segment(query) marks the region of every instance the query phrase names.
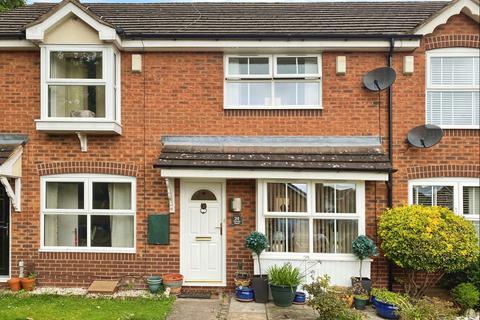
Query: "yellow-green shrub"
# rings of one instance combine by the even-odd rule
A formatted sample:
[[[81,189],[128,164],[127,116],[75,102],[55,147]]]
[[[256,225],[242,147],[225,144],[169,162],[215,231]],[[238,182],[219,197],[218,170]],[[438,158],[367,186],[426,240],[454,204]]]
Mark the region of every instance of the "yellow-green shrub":
[[[443,273],[461,270],[476,260],[479,254],[478,238],[472,224],[446,208],[437,206],[429,207],[418,205],[405,206],[407,205],[386,210],[380,218],[378,233],[381,240],[381,248],[385,256],[392,260],[395,264],[405,269],[407,273],[407,277],[404,290],[412,296],[421,296],[429,285],[433,285]],[[436,280],[417,283],[416,272],[425,272],[427,277],[436,274]]]

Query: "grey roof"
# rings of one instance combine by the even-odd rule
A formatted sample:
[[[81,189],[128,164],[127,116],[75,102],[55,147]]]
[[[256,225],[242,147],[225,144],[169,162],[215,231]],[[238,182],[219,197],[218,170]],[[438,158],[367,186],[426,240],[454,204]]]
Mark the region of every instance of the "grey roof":
[[[0,165],[1,165],[8,159],[18,146],[25,144],[28,140],[28,136],[27,135],[19,134],[8,134],[0,133]]]
[[[263,136],[259,137],[235,136],[167,136],[162,138],[163,145],[159,159],[155,166],[161,168],[216,168],[273,169],[320,170],[391,171],[391,166],[383,150],[380,137],[345,137],[309,136],[305,137]]]
[[[358,2],[260,3],[144,3],[87,3],[83,5],[102,20],[116,27],[122,38],[134,39],[145,38],[309,38],[334,37],[372,37],[390,35],[411,35],[414,28],[422,23],[450,2],[425,1],[403,2]],[[55,4],[45,3],[37,3],[0,14],[0,37],[24,37],[24,27],[52,9]]]

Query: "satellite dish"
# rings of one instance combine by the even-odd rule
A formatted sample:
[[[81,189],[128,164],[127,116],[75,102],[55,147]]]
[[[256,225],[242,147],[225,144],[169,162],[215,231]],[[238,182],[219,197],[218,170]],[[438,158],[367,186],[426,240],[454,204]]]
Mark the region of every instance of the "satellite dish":
[[[408,142],[413,146],[419,148],[428,148],[433,146],[440,142],[440,141],[443,136],[443,130],[439,127],[435,125],[431,124],[424,125],[418,126],[409,131],[407,137]]]
[[[396,73],[393,68],[387,67],[382,67],[373,70],[367,73],[363,78],[363,83],[365,87],[369,90],[374,91],[380,91],[384,90],[388,88],[393,84],[396,79]]]

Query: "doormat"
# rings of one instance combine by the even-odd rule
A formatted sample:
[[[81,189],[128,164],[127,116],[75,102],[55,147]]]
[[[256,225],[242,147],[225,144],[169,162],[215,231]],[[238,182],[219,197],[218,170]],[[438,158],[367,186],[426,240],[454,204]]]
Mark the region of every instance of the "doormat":
[[[87,293],[97,293],[108,294],[112,294],[116,291],[118,283],[118,281],[116,280],[106,281],[96,280],[92,282],[92,283],[88,289]]]
[[[179,298],[185,298],[202,299],[209,299],[211,298],[211,294],[209,293],[191,292],[193,293],[183,293],[177,296]]]

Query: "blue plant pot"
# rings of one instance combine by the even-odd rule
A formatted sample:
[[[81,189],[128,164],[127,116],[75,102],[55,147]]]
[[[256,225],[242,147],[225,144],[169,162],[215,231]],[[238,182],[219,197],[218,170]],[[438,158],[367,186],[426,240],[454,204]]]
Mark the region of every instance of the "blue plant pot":
[[[395,305],[388,304],[378,300],[375,299],[373,300],[376,311],[379,316],[386,319],[399,319],[399,317],[397,314],[398,307],[394,306]]]
[[[237,287],[235,290],[237,300],[248,302],[246,301],[253,301],[254,297],[254,294],[253,289],[252,289],[248,287]]]
[[[296,304],[304,304],[306,300],[306,296],[305,293],[298,291],[295,294],[294,301],[292,301]]]

